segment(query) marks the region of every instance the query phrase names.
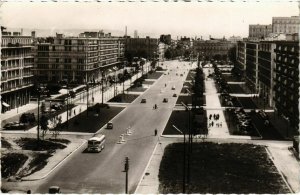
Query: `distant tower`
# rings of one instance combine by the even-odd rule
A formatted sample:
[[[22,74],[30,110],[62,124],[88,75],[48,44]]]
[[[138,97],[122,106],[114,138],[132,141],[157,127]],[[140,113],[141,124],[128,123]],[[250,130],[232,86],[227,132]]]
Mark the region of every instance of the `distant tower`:
[[[138,38],[138,31],[136,30],[134,30],[134,38]]]

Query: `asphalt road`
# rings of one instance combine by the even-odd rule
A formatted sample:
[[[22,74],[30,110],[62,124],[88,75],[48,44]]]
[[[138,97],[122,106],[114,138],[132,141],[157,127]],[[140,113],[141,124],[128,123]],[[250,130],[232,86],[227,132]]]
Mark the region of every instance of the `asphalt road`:
[[[39,186],[34,193],[47,193],[49,186],[55,185],[60,186],[62,193],[125,193],[125,185],[124,160],[126,156],[130,158],[129,179],[129,192],[133,193],[137,186],[140,180],[153,151],[158,141],[158,137],[154,135],[154,129],[157,129],[160,136],[168,120],[177,99],[171,96],[175,93],[179,94],[181,90],[186,74],[179,76],[183,72],[187,73],[187,70],[179,70],[176,64],[185,62],[171,61],[173,62],[164,62],[164,66],[168,67],[170,74],[163,75],[144,93],[112,120],[114,126],[114,130],[101,129],[100,132],[106,135],[106,142],[105,149],[100,153],[85,153],[86,144],[78,150],[66,161],[45,179],[39,182]],[[126,143],[121,144],[117,144],[120,135],[126,132],[126,128],[130,126],[133,132],[132,135],[125,137]],[[140,102],[143,97],[148,101],[144,104]],[[158,105],[158,109],[154,111],[153,107],[154,103]],[[163,98],[168,98],[168,103],[163,103]],[[170,89],[175,85],[175,90]]]

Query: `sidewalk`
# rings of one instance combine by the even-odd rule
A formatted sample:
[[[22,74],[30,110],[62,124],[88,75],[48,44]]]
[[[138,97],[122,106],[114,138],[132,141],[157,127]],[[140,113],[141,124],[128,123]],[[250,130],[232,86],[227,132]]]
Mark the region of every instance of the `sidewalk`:
[[[217,91],[215,85],[214,80],[212,79],[208,79],[204,81],[205,85],[205,91],[206,105],[205,109],[207,113],[207,117],[208,119],[207,123],[208,125],[213,122],[214,124],[213,126],[209,126],[208,138],[228,138],[232,136],[229,133],[228,127],[226,123],[225,117],[223,111],[223,109],[220,103]],[[211,73],[213,72],[213,68],[207,68],[203,70],[206,78],[209,74],[209,72]],[[219,114],[219,120],[214,120],[213,121],[213,116],[211,120],[209,120],[209,115]],[[216,127],[216,123],[222,124],[221,127]],[[211,109],[209,108],[213,108],[213,110]]]

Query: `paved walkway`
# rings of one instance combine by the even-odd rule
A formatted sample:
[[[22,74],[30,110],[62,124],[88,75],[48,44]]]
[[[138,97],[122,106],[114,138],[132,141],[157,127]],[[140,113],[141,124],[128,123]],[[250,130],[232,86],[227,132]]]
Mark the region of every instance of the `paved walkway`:
[[[209,131],[208,136],[208,138],[218,138],[222,137],[223,138],[229,138],[230,136],[228,128],[226,122],[222,107],[220,103],[216,87],[215,88],[215,83],[213,79],[208,78],[205,82],[205,90],[206,106],[205,111],[206,109],[208,121],[207,122]],[[213,72],[213,68],[204,68],[203,71],[206,77],[211,73]],[[219,114],[219,119],[215,121],[213,117],[212,116],[210,121],[209,116],[211,115],[215,115]],[[213,125],[209,125],[212,124],[213,122]]]

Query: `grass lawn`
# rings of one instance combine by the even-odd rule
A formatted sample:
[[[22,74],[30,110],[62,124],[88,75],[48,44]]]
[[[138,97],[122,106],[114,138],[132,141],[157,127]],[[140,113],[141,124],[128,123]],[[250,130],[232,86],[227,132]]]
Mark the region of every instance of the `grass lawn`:
[[[230,93],[243,94],[247,94],[243,88],[242,89],[242,85],[238,84],[228,84],[228,85],[230,89]]]
[[[97,116],[95,112],[89,110],[88,117],[86,111],[83,112],[69,120],[69,124],[68,129],[66,124],[65,122],[62,126],[62,131],[77,132],[95,133],[97,131],[101,128],[115,116],[119,113],[125,108],[123,107],[117,107],[113,106],[115,107],[106,108],[102,108],[101,107],[99,116]]]
[[[190,70],[186,78],[186,80],[193,80],[195,76],[195,71],[194,70],[192,71]]]
[[[255,109],[257,108],[256,104],[251,100],[254,98],[250,97],[238,97],[238,99],[244,109]]]
[[[181,133],[174,129],[173,124],[183,132],[187,132],[185,133],[188,134],[188,128],[189,112],[188,112],[184,110],[177,110],[173,111],[163,132],[163,135],[181,135]],[[200,133],[201,132],[207,128],[205,128],[201,127],[201,131],[199,128]],[[202,121],[200,125],[205,126]],[[204,118],[206,114],[206,111],[204,111]],[[191,114],[191,121],[192,119],[192,112]]]
[[[181,134],[176,130],[174,129],[173,125],[174,125],[178,128],[183,132],[189,133],[188,132],[188,112],[184,111],[173,111],[166,126],[164,130],[163,135],[176,135]]]
[[[143,84],[146,84],[151,85],[156,81],[143,81]]]
[[[186,193],[201,193],[199,194],[210,193],[214,194],[219,193],[226,194],[233,193],[237,194],[246,193],[255,193],[260,194],[265,193],[270,194],[289,193],[288,189],[273,163],[269,157],[264,147],[248,144],[236,144],[238,143],[223,144],[203,142],[194,144],[190,164],[190,185],[186,187]],[[176,143],[166,147],[165,152],[160,165],[159,174],[159,193],[164,194],[170,193],[175,194],[182,193],[182,180],[183,172],[182,168],[183,164],[183,143]]]
[[[145,79],[158,79],[165,73],[161,72],[153,72],[152,74],[148,74],[147,78]]]
[[[21,168],[28,158],[26,155],[18,153],[10,153],[4,156],[3,155],[2,153],[1,162],[1,177],[3,178],[7,178],[16,174],[19,169]]]
[[[147,88],[139,87],[135,86],[131,86],[128,90],[128,91],[137,92],[143,92],[147,90]]]
[[[139,95],[130,94],[126,94],[126,93],[124,94],[119,94],[108,101],[108,102],[112,102],[125,103],[130,103],[134,101]]]

